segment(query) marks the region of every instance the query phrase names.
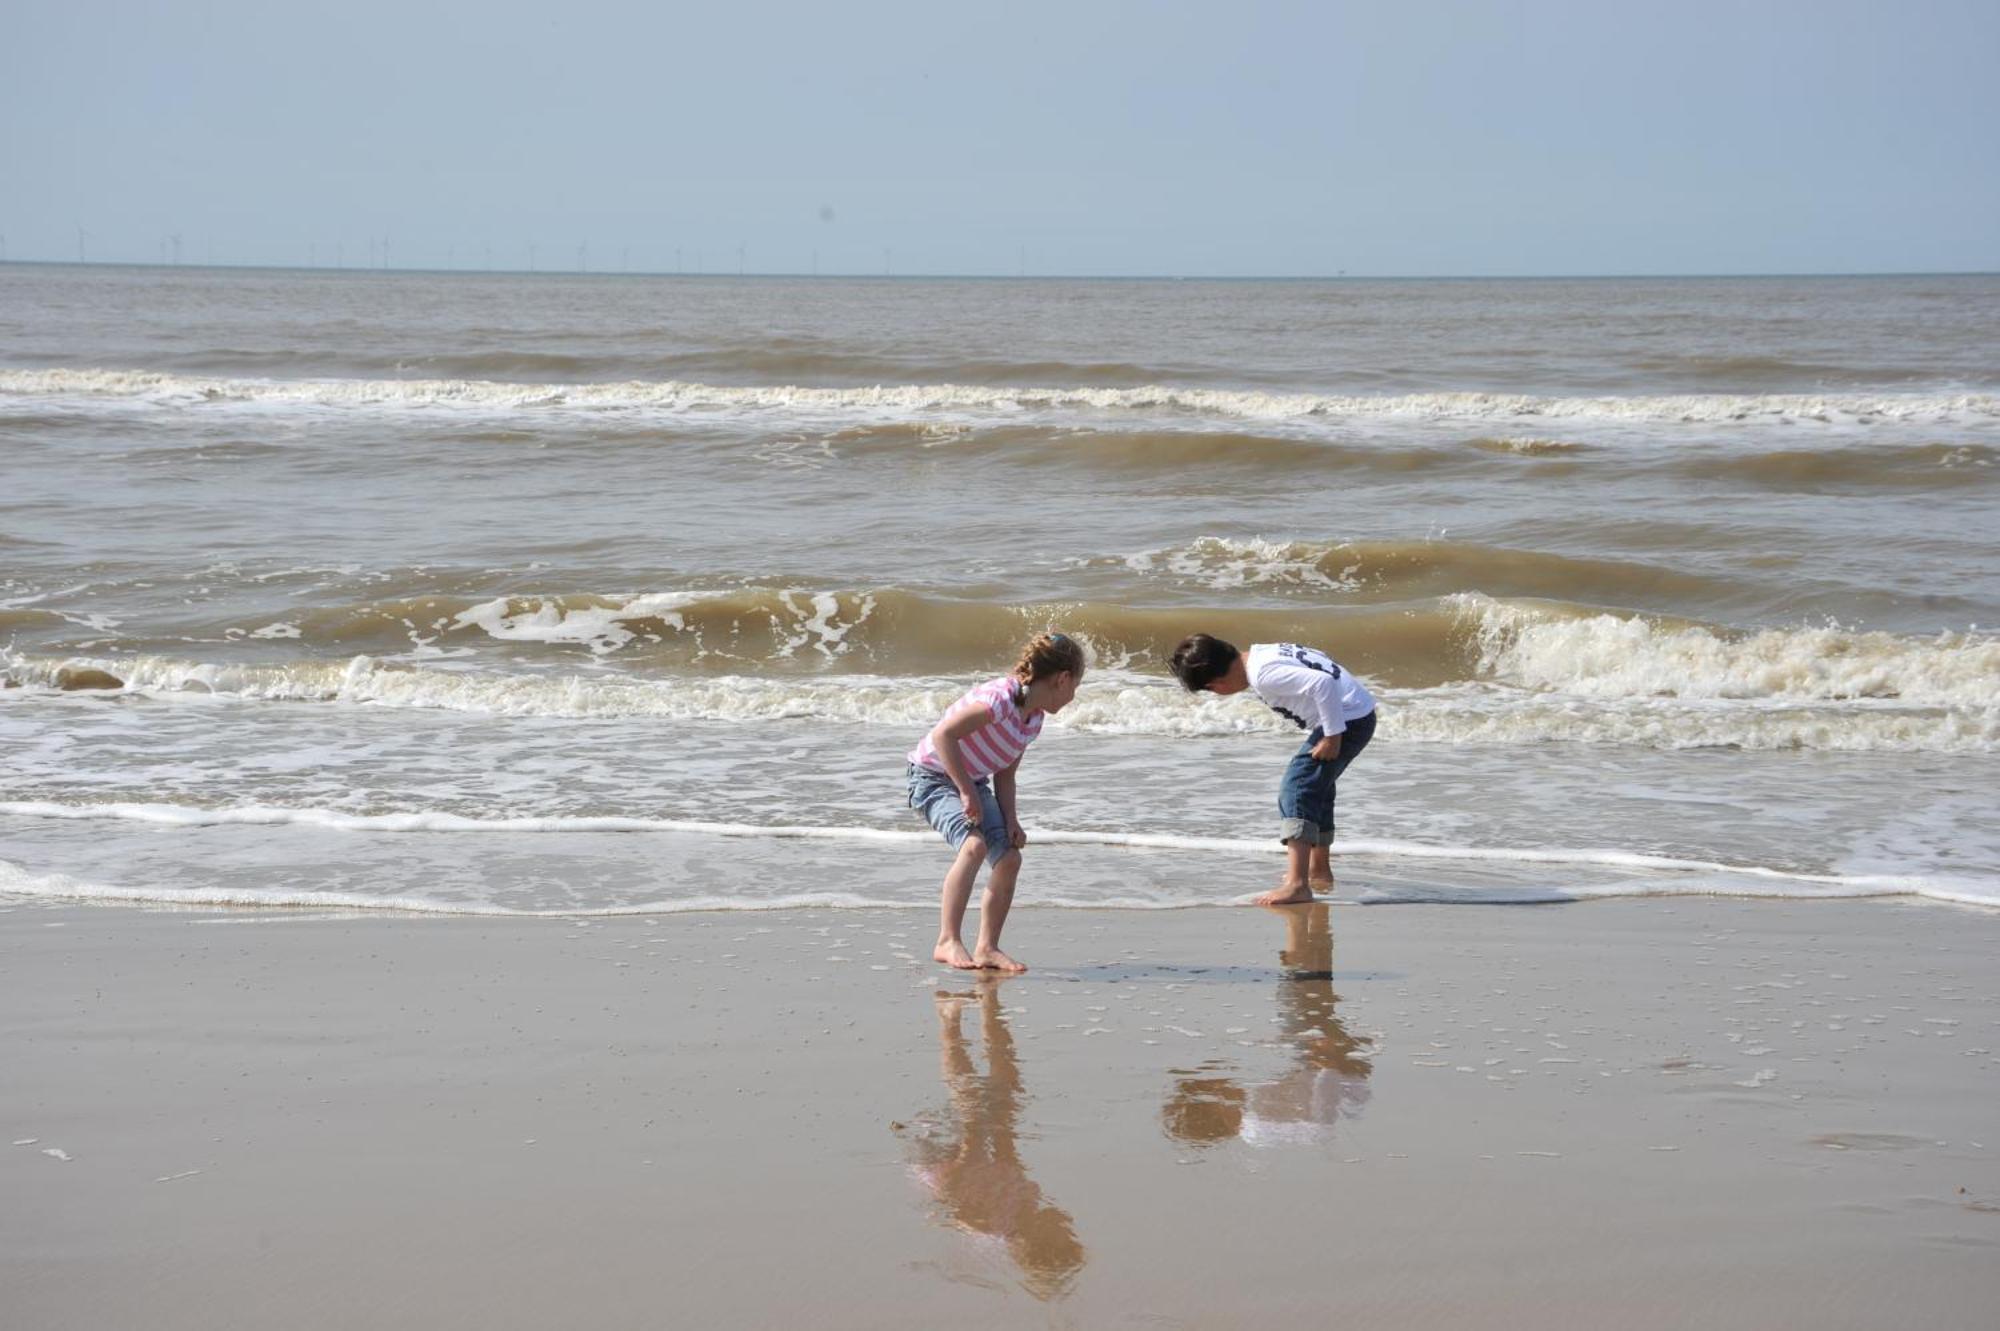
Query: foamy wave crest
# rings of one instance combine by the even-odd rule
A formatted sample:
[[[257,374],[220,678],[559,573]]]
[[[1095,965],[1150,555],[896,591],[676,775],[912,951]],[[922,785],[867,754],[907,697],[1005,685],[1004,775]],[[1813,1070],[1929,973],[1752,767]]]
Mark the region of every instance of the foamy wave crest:
[[[1366,600],[1417,600],[1473,590],[1491,597],[1529,597],[1545,600],[1621,606],[1662,598],[1694,603],[1739,594],[1741,589],[1727,580],[1642,562],[1583,557],[1449,540],[1312,542],[1200,537],[1187,545],[1126,556],[1124,566],[1141,575],[1164,576],[1220,591],[1246,587],[1283,591],[1296,590]]]
[[[497,674],[389,663],[362,655],[346,662],[226,665],[165,658],[7,660],[7,675],[33,688],[53,689],[65,669],[100,668],[124,682],[123,692],[170,700],[208,695],[255,701],[324,702],[508,716],[755,723],[810,718],[918,731],[930,725],[962,693],[966,680],[854,676],[795,679],[750,676],[652,678],[623,675]],[[1580,696],[1507,683],[1469,682],[1428,689],[1382,689],[1385,740],[1465,744],[1581,743],[1668,748],[1717,747],[1903,752],[1988,752],[2000,750],[2000,706],[1920,706],[1884,699],[1798,702],[1769,699]],[[1052,724],[1054,732],[1196,738],[1250,734],[1291,735],[1291,726],[1246,697],[1189,699],[1178,687],[1150,677],[1101,670]]]
[[[652,679],[624,676],[503,675],[386,663],[363,654],[346,661],[232,665],[153,656],[87,662],[123,680],[125,691],[155,696],[209,694],[263,701],[336,702],[514,716],[744,721],[809,718],[928,727],[963,690],[963,683],[939,681],[933,685],[860,677],[795,680],[729,676],[692,679]],[[30,686],[55,687],[60,670],[87,665],[85,659],[43,660],[14,658],[8,661],[8,675]]]
[[[1481,672],[1499,682],[1593,699],[1759,700],[1810,703],[1893,700],[1902,704],[1989,712],[2000,708],[2000,636],[1969,631],[1917,637],[1830,627],[1768,630],[1736,635],[1699,625],[1677,626],[1635,617],[1565,613],[1530,604],[1509,604],[1474,594],[1454,598],[1478,633]]]
[[[1125,556],[1122,562],[1131,571],[1143,574],[1164,573],[1217,590],[1251,587],[1295,587],[1337,592],[1353,591],[1364,583],[1358,560],[1344,565],[1335,557],[1339,548],[1305,542],[1201,537],[1185,546]]]
[[[1138,388],[1022,388],[943,384],[829,388],[792,386],[738,387],[675,381],[614,383],[508,383],[478,380],[278,380],[192,377],[131,370],[51,369],[0,371],[0,394],[41,397],[142,399],[163,404],[239,403],[339,407],[454,407],[498,411],[561,409],[670,411],[733,409],[832,415],[900,415],[922,411],[1010,412],[1025,409],[1069,408],[1105,411],[1160,411],[1250,419],[1387,416],[1442,420],[1621,420],[1667,422],[1946,422],[2000,418],[2000,399],[1988,394],[1674,395],[1623,397],[1553,397],[1488,393],[1446,392],[1393,396],[1330,395],[1153,386]]]

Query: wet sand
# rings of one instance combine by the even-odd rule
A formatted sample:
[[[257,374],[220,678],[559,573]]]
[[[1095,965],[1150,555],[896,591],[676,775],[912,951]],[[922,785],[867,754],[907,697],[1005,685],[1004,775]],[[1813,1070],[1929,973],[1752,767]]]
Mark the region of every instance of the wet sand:
[[[2000,916],[1925,904],[1682,900],[1539,908],[1345,907],[1311,910],[1017,911],[1006,941],[1035,971],[1004,982],[946,974],[928,962],[929,915],[878,911],[737,913],[581,923],[17,905],[0,916],[0,1297],[9,1327],[1227,1326],[1353,1319],[1370,1327],[1990,1327],[2000,1277]]]

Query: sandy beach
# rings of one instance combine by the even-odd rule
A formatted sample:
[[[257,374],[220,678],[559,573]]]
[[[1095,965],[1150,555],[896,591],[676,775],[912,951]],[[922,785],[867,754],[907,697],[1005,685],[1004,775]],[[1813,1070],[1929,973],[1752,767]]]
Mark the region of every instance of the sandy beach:
[[[494,921],[20,904],[0,915],[0,1124],[0,1277],[11,1327],[415,1326],[1229,1326],[1344,1317],[1375,1326],[1988,1327],[2000,1284],[2000,975],[1992,914],[1924,904],[1686,901],[1511,910],[1440,907],[1020,912],[1009,936],[1035,971],[1008,982],[941,974],[926,958],[930,919],[917,911],[789,911],[587,921]]]

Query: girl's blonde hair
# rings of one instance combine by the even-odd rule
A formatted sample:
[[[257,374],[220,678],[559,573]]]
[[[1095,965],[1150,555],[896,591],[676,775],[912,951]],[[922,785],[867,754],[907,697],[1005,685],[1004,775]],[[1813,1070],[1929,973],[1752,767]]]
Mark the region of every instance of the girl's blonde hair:
[[[1025,685],[1067,670],[1081,678],[1086,668],[1086,659],[1081,643],[1065,634],[1051,631],[1038,634],[1023,647],[1012,674]]]

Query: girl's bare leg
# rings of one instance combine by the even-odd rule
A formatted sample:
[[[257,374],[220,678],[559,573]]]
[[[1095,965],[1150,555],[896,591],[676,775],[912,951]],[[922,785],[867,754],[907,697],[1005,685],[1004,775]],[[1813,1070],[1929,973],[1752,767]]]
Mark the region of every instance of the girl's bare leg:
[[[961,941],[963,921],[968,905],[972,887],[985,854],[985,842],[977,834],[966,838],[945,877],[941,888],[940,931],[933,955],[935,961],[960,969],[977,969],[978,965]]]
[[[1022,858],[1019,850],[1013,850],[1001,858],[991,871],[982,898],[982,912],[978,937],[973,956],[973,965],[1014,973],[1025,971],[1026,967],[1000,951],[999,940],[1011,905]]]

